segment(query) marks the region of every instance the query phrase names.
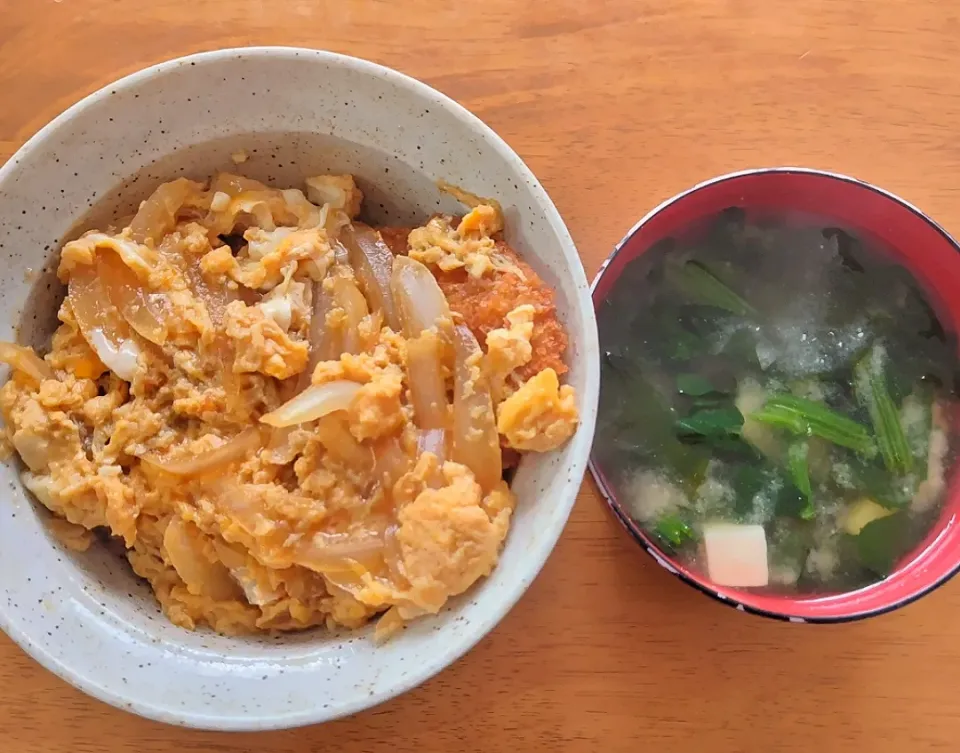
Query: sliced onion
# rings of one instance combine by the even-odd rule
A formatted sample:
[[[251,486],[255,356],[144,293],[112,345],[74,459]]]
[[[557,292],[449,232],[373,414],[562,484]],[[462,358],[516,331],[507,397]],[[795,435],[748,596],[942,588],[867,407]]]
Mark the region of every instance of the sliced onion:
[[[391,282],[400,321],[405,335],[409,338],[416,337],[425,330],[436,327],[444,334],[453,321],[447,301],[435,278],[425,265],[406,256],[398,256],[395,260]]]
[[[446,442],[447,434],[444,429],[427,429],[419,432],[417,444],[418,454],[431,453],[442,463],[447,458]]]
[[[211,211],[204,222],[212,235],[228,234],[234,230],[238,213],[246,213],[254,216],[257,224],[262,230],[274,230],[278,221],[282,224],[296,224],[297,216],[290,211],[281,192],[270,188],[260,182],[239,176],[221,173],[213,180],[210,190],[214,195],[218,192],[223,193],[230,197],[231,201],[227,209],[221,212]]]
[[[457,325],[452,333],[455,353],[453,419],[453,459],[471,470],[484,492],[490,491],[502,479],[502,463],[501,450],[489,385],[482,369],[482,351],[470,329],[464,325]]]
[[[158,345],[163,345],[167,337],[167,327],[165,321],[170,312],[164,310],[161,298],[151,295],[142,285],[139,279],[120,259],[117,255],[110,253],[102,253],[98,255],[97,270],[109,297],[113,304],[132,328],[144,338]]]
[[[310,356],[307,368],[303,373],[306,377],[305,387],[309,385],[310,378],[317,364],[322,361],[338,359],[343,352],[340,333],[332,330],[327,325],[327,315],[334,307],[334,299],[332,293],[325,290],[322,282],[317,281],[313,283],[312,296],[312,309],[310,329]]]
[[[106,290],[94,267],[82,266],[72,270],[68,288],[68,300],[82,334],[103,363],[122,379],[129,382],[134,375],[140,350],[128,325],[111,302]]]
[[[483,205],[493,206],[502,217],[503,212],[501,205],[494,199],[481,197],[475,194],[466,191],[455,185],[443,180],[437,180],[437,187],[442,191],[452,196],[461,203],[472,208]]]
[[[375,460],[374,454],[372,449],[363,445],[354,438],[350,431],[348,422],[339,416],[329,415],[319,421],[313,431],[314,435],[329,454],[348,467],[359,469],[368,469],[374,466]]]
[[[218,173],[213,180],[210,189],[213,192],[222,192],[227,194],[233,198],[245,192],[257,192],[270,190],[267,185],[259,181],[249,178],[229,173]]]
[[[376,624],[374,632],[374,640],[377,645],[382,645],[405,627],[405,621],[401,615],[401,611],[398,606],[393,606],[382,615]]]
[[[362,576],[369,573],[371,569],[382,570],[383,533],[375,531],[362,531],[350,533],[332,533],[318,532],[309,539],[300,543],[294,556],[295,564],[321,574],[334,586],[358,597],[366,585]]]
[[[90,332],[89,342],[102,362],[114,373],[125,381],[132,381],[135,375],[140,353],[140,349],[134,341],[129,339],[124,340],[118,345],[109,340],[102,329],[95,329]]]
[[[370,312],[366,300],[353,280],[344,275],[335,275],[333,279],[333,295],[336,306],[344,310],[346,318],[341,333],[342,341],[342,351],[349,353],[358,353],[362,350],[359,328],[365,316]]]
[[[263,447],[264,441],[260,429],[255,426],[245,430],[224,444],[212,450],[183,459],[173,460],[160,459],[149,455],[142,456],[141,459],[156,468],[166,473],[183,478],[195,477],[223,469],[234,462],[247,459]]]
[[[356,396],[362,386],[358,383],[344,380],[338,380],[310,387],[275,410],[261,417],[261,422],[279,428],[300,424],[315,420],[335,411],[346,410]]]
[[[349,253],[345,246],[337,240],[332,244],[334,252],[334,257],[336,264],[346,267],[349,266]]]
[[[415,419],[419,428],[428,430],[447,428],[449,420],[447,394],[442,369],[442,359],[443,345],[432,331],[426,331],[419,337],[407,340],[407,362],[408,378]]]
[[[26,374],[37,382],[54,378],[54,373],[50,366],[30,348],[7,342],[0,342],[0,362],[6,363],[12,368]]]
[[[384,541],[382,531],[362,531],[351,533],[339,533],[317,532],[299,544],[296,558],[297,564],[319,571],[326,565],[338,564],[343,560],[361,561],[374,555],[378,555],[383,551]]]
[[[399,526],[394,524],[388,527],[384,534],[384,548],[383,553],[384,561],[394,581],[395,582],[404,586],[409,586],[409,582],[407,576],[403,563],[402,551],[396,535]]]
[[[235,477],[227,476],[209,480],[205,486],[205,491],[214,498],[218,512],[228,517],[248,533],[252,535],[259,530],[262,517],[255,501],[250,495],[245,494],[243,489]],[[287,536],[287,532],[280,527],[276,527],[264,536],[271,537],[278,547]]]
[[[247,600],[251,605],[262,606],[275,602],[284,596],[285,590],[281,587],[275,587],[270,581],[270,570],[255,561],[250,562],[243,549],[225,542],[217,538],[213,538],[211,543],[218,558],[238,586],[242,589]]]
[[[401,326],[398,318],[391,288],[391,283],[394,261],[394,256],[377,231],[363,224],[358,223],[344,227],[340,232],[340,238],[348,253],[349,260],[374,311],[383,311],[388,325],[397,332]]]
[[[160,185],[142,205],[130,224],[131,237],[138,243],[152,242],[156,244],[176,226],[178,212],[191,194],[201,189],[200,185],[184,178],[180,178]]]
[[[378,483],[384,484],[386,489],[390,489],[400,477],[408,471],[410,466],[410,459],[403,450],[398,439],[394,437],[388,437],[379,441],[374,447],[375,465],[373,474]]]
[[[173,518],[165,530],[163,544],[172,565],[190,593],[194,595],[204,595],[219,601],[233,600],[239,598],[240,592],[228,569],[220,562],[212,561],[205,557],[202,550],[203,544],[202,534],[194,525],[179,518]]]
[[[74,267],[94,265],[98,251],[103,249],[115,252],[123,262],[128,267],[142,279],[147,279],[152,271],[157,260],[156,251],[127,237],[109,235],[102,233],[90,233],[66,244],[61,255],[61,262],[58,273],[65,281]]]
[[[226,308],[232,301],[240,299],[240,294],[236,291],[230,289],[220,280],[218,284],[212,285],[206,280],[196,260],[190,260],[179,257],[181,266],[189,286],[194,296],[203,303],[214,327],[218,329],[222,327]]]
[[[280,192],[287,206],[288,210],[296,216],[298,228],[311,228],[322,226],[326,219],[326,214],[320,207],[310,202],[300,189],[287,189]]]
[[[233,371],[236,358],[235,348],[231,340],[224,333],[218,333],[214,345],[214,351],[220,363],[220,384],[224,391],[227,411],[229,415],[234,416],[244,421],[249,419],[251,412],[250,407],[244,395],[241,376]]]

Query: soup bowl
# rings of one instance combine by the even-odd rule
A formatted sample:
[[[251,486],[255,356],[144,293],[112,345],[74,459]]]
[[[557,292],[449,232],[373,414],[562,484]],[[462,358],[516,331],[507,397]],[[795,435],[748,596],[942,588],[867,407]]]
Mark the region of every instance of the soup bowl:
[[[320,722],[371,707],[422,682],[461,656],[498,623],[536,577],[565,525],[585,469],[594,423],[599,378],[595,324],[587,282],[573,243],[551,200],[523,162],[496,134],[458,104],[418,81],[373,63],[321,51],[283,48],[249,48],[211,52],[163,63],[113,83],[70,108],[34,136],[0,171],[0,254],[6,271],[0,284],[0,338],[44,348],[49,343],[61,294],[54,273],[59,246],[82,230],[128,214],[160,183],[182,175],[202,180],[222,169],[283,187],[300,186],[307,175],[351,172],[364,191],[371,222],[404,225],[459,207],[436,187],[440,178],[502,203],[508,241],[556,292],[558,315],[569,332],[569,381],[579,394],[580,426],[575,436],[558,451],[523,459],[511,484],[518,501],[513,525],[494,571],[435,615],[417,621],[384,645],[375,645],[371,629],[349,634],[319,630],[279,636],[232,637],[178,628],[160,614],[152,594],[122,558],[96,545],[83,554],[67,551],[46,531],[42,510],[25,494],[14,462],[0,467],[5,492],[0,507],[0,627],[40,663],[81,689],[116,706],[168,723],[229,730],[281,728]]]
[[[960,245],[941,227],[911,204],[880,188],[846,176],[809,169],[785,167],[744,171],[718,177],[697,185],[659,205],[633,227],[602,266],[592,285],[593,302],[598,311],[627,265],[666,239],[735,205],[758,215],[792,213],[815,216],[882,244],[919,281],[948,331],[960,332]],[[947,479],[947,493],[939,518],[919,544],[898,562],[887,578],[857,590],[835,593],[784,593],[716,585],[704,572],[685,566],[631,516],[626,499],[621,499],[616,468],[606,466],[595,450],[589,466],[603,496],[631,536],[668,572],[713,598],[742,611],[793,622],[836,623],[882,614],[912,602],[946,582],[960,570],[960,494],[951,469]],[[956,425],[955,416],[949,415],[950,428]],[[601,326],[601,351],[604,346]]]

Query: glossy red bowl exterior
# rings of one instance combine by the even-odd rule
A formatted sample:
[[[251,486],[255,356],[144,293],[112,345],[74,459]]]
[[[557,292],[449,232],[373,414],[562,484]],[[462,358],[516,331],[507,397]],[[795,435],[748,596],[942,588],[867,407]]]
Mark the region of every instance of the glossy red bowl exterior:
[[[736,205],[759,213],[789,211],[817,214],[852,232],[875,239],[892,250],[925,288],[945,324],[960,333],[960,246],[943,228],[910,204],[888,192],[847,176],[800,168],[769,168],[733,173],[704,182],[658,206],[633,227],[602,266],[591,288],[596,310],[626,265],[661,239],[674,235],[694,222]],[[955,467],[951,471],[947,496],[940,519],[919,547],[902,559],[893,573],[884,580],[860,590],[836,594],[791,596],[750,591],[717,586],[702,574],[689,570],[665,553],[619,503],[601,468],[593,461],[590,469],[604,497],[627,530],[662,567],[701,591],[737,609],[792,622],[830,623],[854,620],[887,612],[910,603],[935,589],[960,571],[960,490]]]

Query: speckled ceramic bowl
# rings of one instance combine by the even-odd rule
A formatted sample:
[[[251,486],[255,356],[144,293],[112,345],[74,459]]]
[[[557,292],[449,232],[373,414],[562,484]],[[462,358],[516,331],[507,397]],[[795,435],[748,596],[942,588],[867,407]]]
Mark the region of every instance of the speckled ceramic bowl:
[[[203,178],[218,169],[230,169],[283,186],[298,185],[304,176],[332,170],[357,174],[375,220],[404,222],[456,207],[434,188],[440,177],[480,194],[498,197],[505,208],[509,241],[557,290],[558,308],[570,335],[569,380],[579,392],[582,421],[578,434],[561,451],[523,460],[513,485],[520,504],[497,570],[436,617],[421,620],[383,647],[375,647],[368,631],[344,636],[315,632],[272,638],[230,638],[178,629],[161,616],[148,588],[134,578],[125,561],[96,546],[82,556],[64,550],[45,531],[42,512],[23,491],[14,463],[0,469],[6,493],[0,503],[0,626],[43,665],[85,691],[119,707],[166,722],[216,729],[268,729],[319,722],[367,708],[419,684],[464,654],[501,619],[535,578],[562,531],[583,475],[594,425],[598,383],[597,338],[587,283],[572,240],[550,199],[522,161],[496,134],[460,106],[425,85],[386,68],[336,54],[298,49],[255,48],[219,51],[164,63],[118,81],[83,100],[40,131],[0,171],[0,257],[5,271],[0,284],[0,338],[44,346],[53,328],[59,291],[51,270],[59,244],[80,228],[129,211],[160,182],[183,174]],[[229,156],[243,148],[251,160],[237,169]]]

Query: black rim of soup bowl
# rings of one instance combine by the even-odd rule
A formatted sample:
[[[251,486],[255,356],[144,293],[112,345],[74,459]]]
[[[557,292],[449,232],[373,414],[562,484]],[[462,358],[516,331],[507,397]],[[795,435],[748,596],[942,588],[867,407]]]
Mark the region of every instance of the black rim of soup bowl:
[[[660,567],[715,601],[740,611],[779,621],[794,623],[829,624],[847,623],[885,614],[906,606],[936,590],[960,572],[960,551],[955,565],[938,579],[916,593],[879,608],[844,615],[820,617],[797,616],[785,611],[773,611],[752,606],[712,589],[706,582],[702,582],[680,571],[670,562],[671,557],[658,546],[627,513],[608,484],[606,478],[597,465],[592,449],[588,467],[601,495],[616,518],[634,540]],[[803,167],[778,167],[774,168],[755,168],[724,174],[699,183],[660,203],[640,219],[615,246],[611,254],[605,259],[590,286],[595,311],[602,301],[596,299],[596,288],[612,263],[640,230],[654,217],[667,208],[708,187],[749,176],[776,174],[804,174],[855,185],[878,194],[906,209],[935,230],[959,254],[960,244],[939,224],[918,208],[895,194],[868,182],[838,173]],[[644,248],[638,256],[649,250]]]

